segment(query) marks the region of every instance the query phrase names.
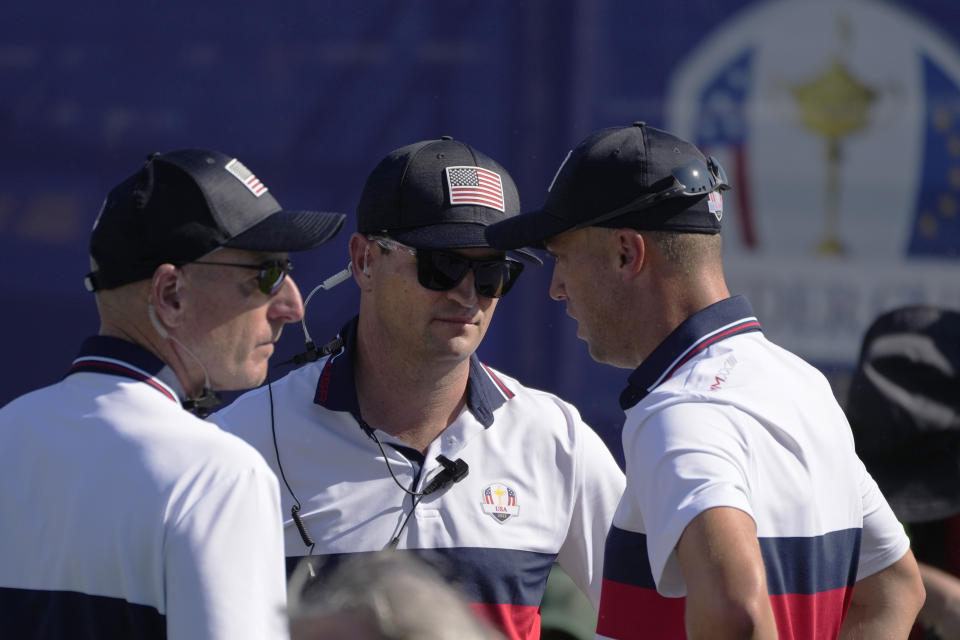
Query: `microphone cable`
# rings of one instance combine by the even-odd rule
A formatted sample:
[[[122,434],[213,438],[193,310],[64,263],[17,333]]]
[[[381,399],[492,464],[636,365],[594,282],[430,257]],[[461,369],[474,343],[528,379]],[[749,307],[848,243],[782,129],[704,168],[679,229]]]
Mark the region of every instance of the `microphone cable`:
[[[204,376],[204,383],[200,396],[186,398],[181,402],[181,406],[201,418],[207,417],[212,410],[222,404],[222,397],[212,388],[209,375],[203,362],[179,339],[169,333],[159,320],[152,303],[148,303],[147,311],[149,319],[154,329],[161,338],[171,341],[177,345],[198,364]]]
[[[351,265],[349,262],[346,268],[326,279],[312,289],[303,304],[304,310],[301,320],[301,326],[304,333],[307,351],[279,364],[303,364],[315,361],[340,349],[343,345],[343,340],[339,336],[319,349],[315,345],[310,336],[306,326],[306,310],[310,300],[317,291],[330,289],[346,280],[352,274]],[[276,424],[272,381],[267,381],[270,410],[271,433],[280,476],[295,504],[291,508],[291,516],[304,544],[308,550],[308,556],[313,554],[315,549],[315,542],[310,535],[300,514],[302,505],[285,476],[281,460],[276,430]],[[309,565],[311,577],[315,577],[313,566]]]
[[[298,365],[313,362],[339,349],[343,344],[339,337],[321,348],[317,348],[308,331],[306,324],[306,310],[311,299],[321,289],[328,290],[343,282],[352,275],[352,264],[348,263],[347,267],[324,280],[310,291],[303,303],[304,312],[300,322],[304,335],[306,348],[305,352],[294,356],[288,360],[280,363],[280,365],[293,364]]]
[[[268,380],[268,391],[270,408],[271,426],[272,438],[281,478],[295,503],[291,508],[291,515],[305,545],[308,549],[308,556],[313,554],[315,546],[315,542],[310,536],[300,515],[302,505],[285,476],[282,465],[280,461],[280,455],[275,426],[275,420],[274,405],[272,389],[272,382]],[[310,567],[311,577],[314,577],[312,565]]]
[[[461,459],[453,461],[441,454],[435,458],[444,468],[434,476],[420,492],[407,489],[395,475],[382,443],[374,429],[359,417],[355,415],[362,430],[375,441],[383,457],[389,473],[395,484],[412,497],[412,505],[395,534],[385,548],[396,548],[399,542],[399,538],[420,502],[423,498],[463,479],[469,472],[469,465]],[[328,278],[312,289],[304,301],[304,315],[301,319],[301,326],[305,336],[306,350],[279,365],[293,364],[297,365],[314,362],[323,357],[340,350],[344,345],[342,337],[338,336],[322,347],[318,349],[309,334],[305,323],[307,305],[315,293],[322,289],[328,290],[349,278],[352,272],[352,267],[349,262],[346,268]],[[285,486],[295,503],[291,508],[291,516],[304,544],[308,550],[308,556],[314,554],[315,542],[309,534],[301,515],[302,505],[285,476],[281,460],[277,436],[272,381],[267,381],[270,410],[271,433],[280,476]],[[313,566],[309,565],[311,577],[315,577]]]
[[[395,549],[399,543],[399,538],[417,507],[424,497],[445,488],[462,480],[469,472],[469,465],[459,457],[455,462],[441,454],[435,458],[444,467],[427,484],[421,492],[413,491],[404,487],[395,474],[382,444],[374,429],[360,418],[359,423],[366,434],[374,439],[383,456],[389,473],[395,484],[412,497],[412,505],[395,534],[383,549]]]

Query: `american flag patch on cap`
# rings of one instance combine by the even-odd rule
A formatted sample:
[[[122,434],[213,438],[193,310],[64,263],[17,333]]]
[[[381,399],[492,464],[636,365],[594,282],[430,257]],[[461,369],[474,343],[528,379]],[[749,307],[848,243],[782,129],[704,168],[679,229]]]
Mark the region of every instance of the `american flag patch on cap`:
[[[723,212],[723,205],[722,194],[718,191],[713,191],[708,194],[708,209],[710,213],[713,213],[718,221],[722,220]]]
[[[485,206],[505,212],[504,198],[501,179],[498,173],[478,167],[460,166],[446,167],[446,173],[451,206],[464,204]]]
[[[238,160],[234,158],[225,165],[225,169],[243,183],[254,196],[259,197],[269,189],[248,169]]]

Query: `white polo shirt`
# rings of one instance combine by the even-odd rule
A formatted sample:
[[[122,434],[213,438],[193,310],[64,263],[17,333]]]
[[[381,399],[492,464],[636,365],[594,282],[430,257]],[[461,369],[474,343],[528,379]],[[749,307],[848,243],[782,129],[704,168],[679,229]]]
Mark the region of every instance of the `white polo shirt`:
[[[604,543],[625,479],[602,440],[582,421],[575,407],[546,392],[533,390],[471,358],[467,407],[423,455],[378,429],[387,460],[364,425],[360,425],[352,362],[356,319],[340,333],[346,348],[293,372],[268,387],[249,392],[212,417],[219,425],[250,442],[288,483],[291,491],[282,492],[288,569],[309,552],[290,515],[295,495],[302,505],[301,516],[325,567],[354,554],[381,550],[398,536],[397,548],[413,550],[462,588],[468,603],[512,638],[539,638],[539,606],[549,570],[555,558],[597,605],[599,599]],[[437,455],[466,462],[470,470],[462,480],[419,500],[418,504],[392,480],[387,463],[401,485],[419,492],[441,469]]]
[[[825,378],[803,360],[766,340],[746,298],[733,297],[714,304],[685,321],[631,375],[620,401],[627,413],[623,436],[628,483],[608,540],[598,635],[607,638],[685,638],[682,598],[687,592],[674,550],[686,526],[701,512],[720,505],[740,509],[754,518],[766,572],[767,584],[780,638],[836,638],[856,581],[893,564],[907,552],[910,542],[855,452],[851,430]]]
[[[172,371],[148,351],[121,339],[100,336],[88,339],[64,380],[16,399],[0,411],[0,524],[0,635],[12,638],[30,637],[84,639],[120,638],[221,639],[286,638],[284,615],[285,587],[277,481],[259,454],[246,443],[181,409],[181,390]]]

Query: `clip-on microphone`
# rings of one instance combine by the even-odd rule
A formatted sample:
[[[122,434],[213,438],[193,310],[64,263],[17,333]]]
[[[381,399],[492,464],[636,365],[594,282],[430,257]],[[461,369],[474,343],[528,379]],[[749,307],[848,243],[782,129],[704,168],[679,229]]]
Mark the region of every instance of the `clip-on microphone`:
[[[429,495],[451,484],[457,483],[467,476],[469,469],[468,464],[460,458],[453,462],[443,455],[439,455],[435,458],[444,467],[443,471],[439,472],[427,485],[421,493],[421,495]]]
[[[410,491],[401,484],[394,474],[384,453],[388,469],[395,483],[402,489],[413,497],[412,507],[405,517],[396,533],[387,544],[385,548],[390,549],[395,549],[399,543],[400,537],[421,499],[426,496],[458,482],[468,475],[469,469],[468,464],[460,458],[453,462],[441,454],[435,458],[443,466],[443,470],[433,477],[421,492]],[[379,446],[379,439],[374,435]]]
[[[194,413],[200,418],[204,418],[223,403],[221,396],[209,386],[205,386],[200,396],[183,400],[181,404],[183,408]]]

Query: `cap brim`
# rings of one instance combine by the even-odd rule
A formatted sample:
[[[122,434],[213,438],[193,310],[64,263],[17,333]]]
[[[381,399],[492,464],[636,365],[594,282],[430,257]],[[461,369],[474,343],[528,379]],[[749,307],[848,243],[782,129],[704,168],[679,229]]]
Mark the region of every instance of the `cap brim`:
[[[398,241],[411,246],[427,249],[495,248],[507,250],[528,262],[540,265],[542,261],[538,256],[527,248],[521,245],[502,248],[491,245],[487,240],[485,233],[488,226],[470,223],[446,223],[425,226],[407,230],[392,230],[386,233]]]
[[[519,247],[527,247],[544,248],[544,241],[573,227],[574,223],[556,217],[543,210],[525,213],[502,221],[486,227],[485,236],[489,246],[500,249],[515,249]]]
[[[340,213],[303,211],[278,211],[224,244],[228,247],[256,251],[279,252],[293,252],[307,250],[318,246],[335,236],[342,226],[346,216]]]

